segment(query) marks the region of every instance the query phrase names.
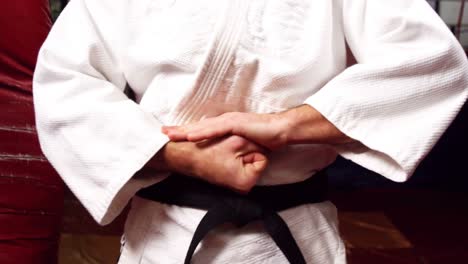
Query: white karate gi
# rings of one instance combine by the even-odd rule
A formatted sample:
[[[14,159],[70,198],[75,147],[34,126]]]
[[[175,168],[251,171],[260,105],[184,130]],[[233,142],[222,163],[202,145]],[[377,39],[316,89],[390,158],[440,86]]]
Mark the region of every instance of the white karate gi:
[[[132,176],[169,140],[160,131],[161,126],[181,124],[232,111],[275,112],[309,103],[346,134],[360,142],[341,146],[311,145],[291,146],[270,156],[270,163],[259,184],[268,185],[301,181],[332,163],[339,154],[394,181],[405,181],[447,128],[467,98],[467,60],[461,48],[446,26],[424,0],[254,0],[72,0],[57,21],[40,52],[34,80],[34,98],[37,120],[37,130],[44,153],[74,193],[100,225],[111,222],[139,189],[161,181],[168,173]],[[182,263],[193,232],[204,212],[135,198],[125,229],[126,241],[119,263]],[[299,206],[280,213],[291,229],[308,263],[345,263],[345,251],[338,234],[335,208],[330,202]],[[285,263],[285,258],[259,224],[253,223],[241,229],[221,228],[209,234],[194,256],[193,263]],[[346,41],[358,62],[346,69]],[[136,104],[122,93],[127,84],[136,92]]]

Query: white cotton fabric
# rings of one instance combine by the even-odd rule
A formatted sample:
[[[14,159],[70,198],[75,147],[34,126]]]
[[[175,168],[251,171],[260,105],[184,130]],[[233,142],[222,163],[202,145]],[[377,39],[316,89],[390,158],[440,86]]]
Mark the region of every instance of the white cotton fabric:
[[[405,181],[447,128],[467,98],[467,60],[460,46],[445,25],[424,0],[377,1],[373,0],[216,0],[72,0],[58,19],[40,51],[33,88],[39,138],[44,153],[72,191],[101,225],[111,222],[139,189],[161,181],[167,174],[150,173],[133,177],[169,139],[159,131],[162,125],[182,124],[233,111],[265,113],[280,111],[304,104],[313,106],[342,131],[360,143],[339,146],[317,145],[296,145],[271,154],[270,163],[259,184],[269,185],[301,181],[332,163],[339,154],[394,181]],[[169,206],[135,198],[126,227],[126,242],[120,263],[181,263],[193,231],[203,212],[198,210]],[[309,263],[345,263],[344,250],[338,235],[335,208],[330,202],[297,207],[280,213],[290,227]],[[194,263],[284,263],[285,259],[259,225],[251,224],[237,231],[224,226],[205,240],[195,256]],[[346,68],[346,42],[359,63]],[[123,92],[127,84],[136,93],[136,102],[130,100]]]

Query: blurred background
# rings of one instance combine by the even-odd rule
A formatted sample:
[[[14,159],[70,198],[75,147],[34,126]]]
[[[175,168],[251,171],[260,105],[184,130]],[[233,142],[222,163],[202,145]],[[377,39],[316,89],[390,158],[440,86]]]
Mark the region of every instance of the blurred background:
[[[42,155],[36,138],[31,96],[31,80],[37,50],[54,21],[68,2],[67,0],[11,0],[11,10],[0,16],[0,140],[0,263],[54,263],[55,255],[59,255],[58,262],[62,264],[89,263],[116,263],[119,253],[120,239],[125,213],[109,226],[103,227],[97,226],[86,211],[67,189]],[[408,182],[397,184],[343,159],[338,159],[329,171],[332,199],[340,210],[341,231],[347,246],[349,263],[468,263],[468,181],[467,162],[468,112],[466,104],[462,111],[427,158]],[[428,1],[457,37],[464,48],[468,50],[468,16],[464,10],[465,1],[452,0]],[[21,38],[27,34],[27,41]]]

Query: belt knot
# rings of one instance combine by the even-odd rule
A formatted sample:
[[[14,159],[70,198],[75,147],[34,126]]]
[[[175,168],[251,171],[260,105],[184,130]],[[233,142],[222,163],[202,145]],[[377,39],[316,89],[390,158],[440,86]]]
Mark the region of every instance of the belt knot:
[[[234,198],[229,198],[223,201],[225,205],[232,209],[231,213],[232,215],[232,223],[236,225],[237,227],[241,227],[253,221],[262,219],[264,212],[262,205],[257,202],[247,198],[239,197]]]

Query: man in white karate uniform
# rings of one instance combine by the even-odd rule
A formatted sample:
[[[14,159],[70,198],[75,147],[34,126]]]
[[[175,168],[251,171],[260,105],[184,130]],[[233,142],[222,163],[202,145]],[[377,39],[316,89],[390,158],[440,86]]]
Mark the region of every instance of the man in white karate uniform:
[[[99,224],[109,224],[132,198],[132,205],[125,228],[125,241],[119,263],[182,263],[195,231],[206,210],[157,202],[135,194],[145,188],[159,185],[177,173],[245,194],[257,188],[306,182],[318,175],[340,155],[395,181],[401,182],[407,180],[453,119],[466,100],[468,92],[467,60],[463,51],[443,22],[424,0],[272,0],[208,0],[72,0],[57,20],[39,55],[33,88],[39,138],[44,153],[76,196]],[[336,209],[329,201],[302,204],[279,212],[286,223],[307,263],[345,263],[345,249],[339,236]],[[203,240],[193,256],[192,263],[288,263],[286,257],[257,220],[236,228],[228,224],[211,231]],[[353,67],[346,66],[347,44],[358,62]],[[134,95],[134,101],[124,92],[127,87]],[[290,196],[280,197],[287,202]]]

